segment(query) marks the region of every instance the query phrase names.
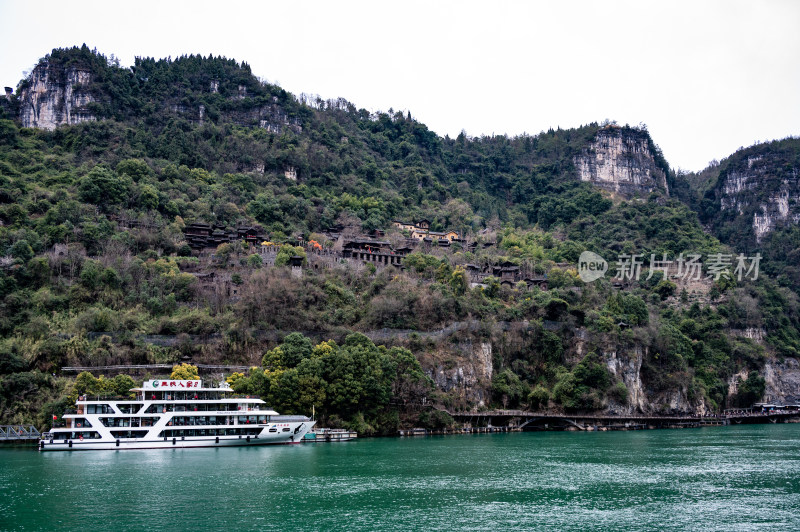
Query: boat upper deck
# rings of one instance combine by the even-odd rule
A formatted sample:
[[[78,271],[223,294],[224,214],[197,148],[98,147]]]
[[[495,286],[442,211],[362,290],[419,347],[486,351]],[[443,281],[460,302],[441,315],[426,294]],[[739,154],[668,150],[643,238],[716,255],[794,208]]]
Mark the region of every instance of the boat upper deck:
[[[234,395],[234,392],[227,383],[223,383],[218,386],[204,387],[202,380],[174,380],[152,379],[144,382],[142,388],[134,388],[130,391],[135,392],[137,400],[142,401],[146,400],[155,401],[216,401],[233,399],[241,403],[264,403],[260,399]]]
[[[278,415],[275,411],[271,410],[261,398],[240,395],[236,395],[230,387],[225,384],[218,387],[203,387],[201,381],[149,380],[140,388],[131,389],[136,398],[127,397],[119,398],[80,396],[77,401],[75,411],[67,411],[66,417],[88,414],[132,415],[153,414],[163,414],[171,412],[195,412],[199,414],[204,412],[233,413],[257,411],[266,415]]]

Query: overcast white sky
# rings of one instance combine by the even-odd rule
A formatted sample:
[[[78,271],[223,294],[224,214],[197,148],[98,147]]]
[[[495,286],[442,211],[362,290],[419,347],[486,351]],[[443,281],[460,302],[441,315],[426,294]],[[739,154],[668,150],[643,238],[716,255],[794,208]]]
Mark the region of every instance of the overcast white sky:
[[[456,136],[463,128],[470,136],[536,134],[551,127],[572,127],[606,118],[635,125],[643,121],[673,167],[699,171],[712,159],[722,159],[741,146],[800,133],[800,2],[791,0],[726,1],[551,1],[547,2],[427,1],[380,2],[372,1],[228,2],[141,0],[134,2],[39,0],[32,2],[0,0],[0,84],[15,87],[25,72],[53,48],[85,44],[130,66],[136,56],[164,57],[192,53],[222,55],[250,63],[254,73],[296,94],[306,92],[327,98],[344,97],[360,108],[406,110],[438,134]]]

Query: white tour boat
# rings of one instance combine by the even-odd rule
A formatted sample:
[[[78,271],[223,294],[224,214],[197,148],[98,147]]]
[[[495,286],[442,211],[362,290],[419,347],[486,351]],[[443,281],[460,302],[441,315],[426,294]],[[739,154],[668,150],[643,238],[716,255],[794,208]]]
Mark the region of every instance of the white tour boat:
[[[225,382],[217,387],[205,388],[200,380],[154,380],[145,381],[141,388],[134,388],[135,400],[94,400],[82,395],[76,403],[76,410],[63,416],[66,426],[55,428],[43,434],[39,445],[40,451],[67,450],[107,450],[233,446],[300,443],[316,422],[304,416],[282,416],[267,407],[261,399],[234,395],[232,390]]]

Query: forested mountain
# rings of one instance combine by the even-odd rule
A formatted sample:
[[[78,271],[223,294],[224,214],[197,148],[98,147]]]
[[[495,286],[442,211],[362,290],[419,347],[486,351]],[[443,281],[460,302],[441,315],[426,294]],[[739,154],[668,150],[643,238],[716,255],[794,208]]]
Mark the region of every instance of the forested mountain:
[[[76,389],[64,366],[193,362],[253,364],[250,374],[228,376],[238,389],[264,395],[279,411],[307,413],[312,406],[331,422],[387,433],[404,424],[442,425],[450,421],[438,410],[498,406],[617,412],[711,411],[760,399],[794,400],[800,350],[797,255],[797,141],[791,139],[746,149],[698,175],[675,174],[645,129],[603,123],[516,137],[440,137],[405,112],[370,113],[346,101],[292,95],[255,77],[247,64],[220,57],[140,58],[128,69],[85,47],[53,50],[0,106],[0,261],[0,422],[34,421],[43,426]],[[260,238],[197,248],[186,234],[203,223],[225,235],[245,227]],[[342,249],[353,242],[403,253],[402,268],[354,259]],[[392,225],[393,220],[430,222],[429,231],[456,231],[460,237],[442,246]],[[609,274],[585,283],[576,267],[582,251],[596,252],[610,263]],[[703,257],[703,274],[690,278],[676,270],[681,254]],[[613,279],[615,267],[639,254],[642,275]],[[761,275],[736,270],[738,252],[751,268],[756,251],[762,253]],[[83,378],[81,390],[112,391],[114,386]],[[719,275],[712,258],[728,257],[729,275]],[[651,268],[651,253],[672,267]],[[383,244],[363,242],[376,230]],[[292,270],[292,255],[306,265]]]

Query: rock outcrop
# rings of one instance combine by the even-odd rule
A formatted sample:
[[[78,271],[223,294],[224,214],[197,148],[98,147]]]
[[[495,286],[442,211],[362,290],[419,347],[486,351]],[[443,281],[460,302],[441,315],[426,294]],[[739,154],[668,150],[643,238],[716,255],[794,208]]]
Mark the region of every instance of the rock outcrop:
[[[227,110],[224,119],[244,127],[259,127],[271,133],[279,134],[288,130],[298,134],[302,132],[302,126],[299,118],[291,116],[275,100],[271,103],[257,106],[251,108]],[[206,106],[202,104],[194,106],[174,102],[165,104],[165,111],[180,115],[189,122],[201,124],[206,120],[208,115]],[[244,92],[244,97],[235,96],[230,99],[233,101],[241,101],[249,98]]]
[[[97,119],[87,106],[96,100],[89,87],[93,79],[91,72],[78,67],[58,67],[42,62],[36,67],[19,93],[20,107],[20,119],[22,126],[50,130],[64,124],[76,124]]]
[[[641,379],[641,367],[643,358],[642,349],[638,347],[629,353],[619,353],[615,351],[605,352],[603,356],[610,374],[624,383],[628,391],[628,400],[627,405],[621,405],[613,409],[619,414],[631,414],[635,412],[644,412],[649,409]]]
[[[780,404],[800,404],[800,364],[797,359],[787,358],[783,361],[775,360],[771,360],[766,363],[764,367],[763,374],[766,386],[765,390],[764,401]]]
[[[608,403],[599,413],[611,415],[660,414],[703,414],[710,410],[702,397],[690,399],[688,388],[684,385],[669,390],[653,391],[642,377],[643,362],[648,354],[647,347],[637,343],[625,344],[608,343],[598,352],[613,380],[624,384],[627,391],[627,398],[621,402],[610,397]],[[572,349],[577,356],[574,362],[588,352],[593,344],[597,347],[597,337],[584,329],[577,329]]]
[[[752,228],[756,243],[760,242],[766,235],[778,227],[800,222],[800,173],[796,167],[776,164],[772,157],[765,155],[753,155],[746,158],[743,164],[739,164],[722,175],[718,184],[718,194],[721,212],[734,211],[736,215],[752,217]]]
[[[580,179],[601,188],[612,191],[625,197],[646,196],[658,189],[668,194],[668,189],[665,172],[656,165],[655,154],[651,151],[649,137],[646,132],[634,129],[609,126],[598,131],[594,141],[573,160]]]
[[[710,410],[701,397],[691,401],[688,390],[685,386],[655,393],[648,389],[642,380],[641,369],[646,352],[639,344],[624,350],[603,352],[602,357],[611,375],[623,383],[628,391],[627,403],[619,404],[612,402],[607,406],[604,412],[613,415],[652,414],[685,414],[690,413],[702,415]]]
[[[489,402],[488,392],[491,382],[493,372],[492,359],[492,344],[488,342],[473,344],[470,341],[467,345],[459,346],[459,350],[463,356],[454,356],[451,352],[445,361],[436,361],[433,367],[429,367],[426,372],[433,381],[438,389],[451,394],[468,403],[483,406]]]

